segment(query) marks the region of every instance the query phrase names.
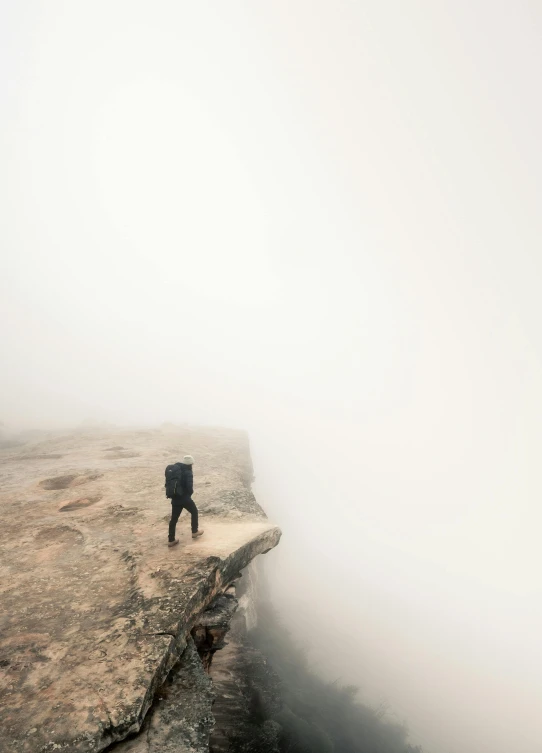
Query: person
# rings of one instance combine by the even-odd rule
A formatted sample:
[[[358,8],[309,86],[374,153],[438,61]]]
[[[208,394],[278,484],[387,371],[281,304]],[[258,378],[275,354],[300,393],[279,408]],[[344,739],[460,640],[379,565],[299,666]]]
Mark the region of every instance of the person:
[[[188,455],[183,457],[183,462],[178,464],[182,472],[180,483],[175,490],[174,495],[171,500],[172,508],[172,515],[169,524],[169,535],[168,546],[171,547],[179,543],[179,539],[175,538],[176,525],[183,508],[191,513],[191,522],[192,538],[195,539],[201,536],[205,532],[198,530],[198,510],[192,498],[193,490],[193,466],[194,460],[192,456]]]

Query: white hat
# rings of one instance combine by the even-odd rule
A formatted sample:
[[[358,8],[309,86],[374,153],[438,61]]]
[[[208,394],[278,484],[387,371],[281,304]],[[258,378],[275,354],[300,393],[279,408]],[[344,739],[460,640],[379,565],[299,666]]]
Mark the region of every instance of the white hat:
[[[190,455],[185,455],[183,459],[183,463],[187,465],[192,465],[194,462],[194,458]]]

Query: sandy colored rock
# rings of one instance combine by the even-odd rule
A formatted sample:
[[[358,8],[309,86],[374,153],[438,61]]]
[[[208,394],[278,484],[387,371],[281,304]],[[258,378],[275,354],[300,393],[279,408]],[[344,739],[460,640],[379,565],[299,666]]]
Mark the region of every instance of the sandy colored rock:
[[[277,545],[281,532],[270,524],[251,493],[252,468],[245,434],[230,431],[178,429],[170,426],[154,431],[89,431],[59,435],[0,451],[0,504],[4,513],[0,535],[0,589],[3,609],[0,621],[0,751],[98,751],[138,730],[157,690],[186,647],[186,638],[197,615],[232,582],[253,558]],[[190,517],[183,512],[177,528],[180,546],[167,548],[167,522],[171,508],[163,490],[164,467],[188,452],[196,457],[194,498],[199,507],[204,538],[194,541],[190,535]]]

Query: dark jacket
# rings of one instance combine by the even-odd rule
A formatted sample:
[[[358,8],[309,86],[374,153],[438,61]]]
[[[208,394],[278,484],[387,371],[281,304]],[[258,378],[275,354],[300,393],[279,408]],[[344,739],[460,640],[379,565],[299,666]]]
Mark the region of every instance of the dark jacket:
[[[174,499],[186,500],[191,499],[193,492],[193,475],[192,466],[182,463],[177,464],[182,470],[182,481],[180,494],[178,487]]]

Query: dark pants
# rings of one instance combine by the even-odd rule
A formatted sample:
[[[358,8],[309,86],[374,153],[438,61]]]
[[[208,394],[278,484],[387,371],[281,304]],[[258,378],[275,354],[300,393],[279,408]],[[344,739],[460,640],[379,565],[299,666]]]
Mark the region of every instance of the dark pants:
[[[188,510],[191,514],[191,523],[192,533],[196,533],[198,530],[198,510],[194,502],[191,498],[174,498],[172,501],[172,514],[169,526],[169,540],[170,542],[175,540],[175,531],[177,522],[182,511],[184,509]]]

